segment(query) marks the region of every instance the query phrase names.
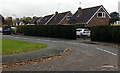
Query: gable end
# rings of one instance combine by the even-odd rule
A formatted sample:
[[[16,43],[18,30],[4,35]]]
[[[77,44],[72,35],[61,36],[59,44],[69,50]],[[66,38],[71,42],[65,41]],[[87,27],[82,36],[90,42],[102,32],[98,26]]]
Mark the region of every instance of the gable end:
[[[101,6],[95,13],[88,21],[86,24],[88,24],[93,18],[100,10],[100,9],[104,9],[102,10],[107,14],[109,18],[111,18],[109,14],[103,6]]]

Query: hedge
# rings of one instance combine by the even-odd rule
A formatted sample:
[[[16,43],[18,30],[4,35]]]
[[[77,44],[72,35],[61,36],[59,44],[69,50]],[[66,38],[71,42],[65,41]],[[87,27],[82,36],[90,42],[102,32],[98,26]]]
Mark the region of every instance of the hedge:
[[[76,26],[74,25],[23,25],[25,26],[21,25],[23,26],[18,26],[17,29],[18,34],[19,33],[23,33],[25,35],[34,36],[47,37],[60,38],[71,39],[75,40],[76,38]]]
[[[96,27],[92,27],[91,30],[91,40],[94,41],[98,41],[107,42],[120,43],[120,26],[94,26]]]

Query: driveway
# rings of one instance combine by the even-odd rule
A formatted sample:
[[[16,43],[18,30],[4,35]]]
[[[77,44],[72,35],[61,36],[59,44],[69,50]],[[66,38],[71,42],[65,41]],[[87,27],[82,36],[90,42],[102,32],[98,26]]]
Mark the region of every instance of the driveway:
[[[68,54],[59,58],[53,60],[47,61],[36,63],[29,64],[15,67],[11,68],[5,68],[2,70],[7,71],[113,71],[118,69],[118,51],[117,49],[106,46],[102,46],[98,45],[90,44],[81,43],[80,40],[67,40],[63,39],[47,38],[38,37],[24,36],[10,36],[6,35],[2,37],[5,38],[20,40],[29,41],[38,42],[46,44],[48,44],[48,49],[51,49],[53,46],[55,50],[56,49],[59,48],[59,50],[62,49],[64,50],[66,48],[72,48],[72,51]],[[48,53],[50,52],[48,51],[47,51]],[[3,59],[4,61],[4,56]],[[41,51],[40,53],[42,53]]]

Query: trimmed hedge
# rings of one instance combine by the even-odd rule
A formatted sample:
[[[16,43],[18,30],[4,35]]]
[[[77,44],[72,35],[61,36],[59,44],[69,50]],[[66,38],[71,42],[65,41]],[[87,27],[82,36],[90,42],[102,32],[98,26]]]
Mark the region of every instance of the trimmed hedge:
[[[120,26],[94,26],[96,27],[92,27],[91,32],[91,39],[92,41],[96,41],[109,42],[120,43]]]
[[[47,37],[60,38],[71,39],[75,40],[76,38],[76,26],[74,25],[27,25],[25,26],[18,26],[17,29],[18,34],[19,33],[23,33],[25,35],[34,36]]]

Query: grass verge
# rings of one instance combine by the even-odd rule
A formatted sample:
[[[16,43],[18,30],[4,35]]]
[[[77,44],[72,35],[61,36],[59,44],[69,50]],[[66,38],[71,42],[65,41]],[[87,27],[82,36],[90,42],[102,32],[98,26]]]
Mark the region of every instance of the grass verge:
[[[3,55],[8,54],[12,54],[17,53],[26,52],[30,51],[37,50],[44,48],[48,47],[47,46],[47,45],[40,43],[33,42],[23,41],[14,40],[8,39],[2,39],[2,53]]]

